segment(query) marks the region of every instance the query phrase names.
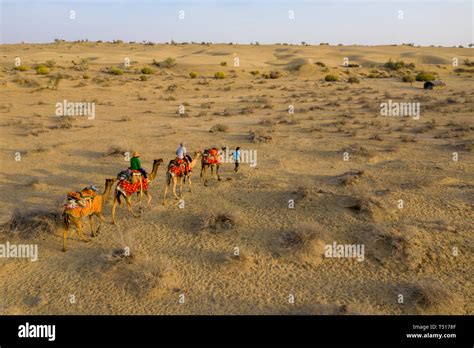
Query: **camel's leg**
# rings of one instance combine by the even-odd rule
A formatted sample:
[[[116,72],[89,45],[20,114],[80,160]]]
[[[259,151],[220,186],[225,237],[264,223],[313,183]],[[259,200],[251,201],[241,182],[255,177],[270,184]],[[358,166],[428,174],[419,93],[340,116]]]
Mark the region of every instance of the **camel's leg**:
[[[116,209],[118,202],[117,198],[115,195],[114,202],[112,208],[112,224],[116,225],[115,215]]]
[[[206,165],[202,165],[201,170],[200,176],[201,178],[205,177],[206,170],[207,166]]]
[[[95,237],[95,234],[93,226],[93,218],[92,220],[93,215],[90,215],[88,216],[91,230],[91,236],[94,237]]]
[[[219,175],[219,171],[220,165],[217,165],[216,168],[216,173],[218,181],[221,181],[221,179]]]
[[[165,188],[163,200],[163,205],[166,205],[166,199],[168,188],[169,185],[165,185]]]
[[[189,192],[192,193],[192,184],[191,175],[189,175],[188,180]]]
[[[148,199],[147,201],[147,205],[150,206],[150,203],[152,199],[152,197],[149,192],[150,191],[144,191],[144,193]]]
[[[63,233],[63,246],[62,251],[65,252],[66,250],[66,246],[68,235],[68,229],[69,231],[68,225],[67,227],[65,223]]]
[[[127,197],[125,198],[127,206],[129,211],[132,215],[133,216],[136,218],[141,217],[133,211],[132,205],[130,199],[130,197]]]
[[[75,223],[77,231],[78,234],[82,241],[83,240],[85,242],[90,242],[90,239],[85,237],[83,233],[83,229],[82,222],[80,221],[79,221],[75,222]]]
[[[95,216],[97,216],[99,221],[97,229],[95,230],[94,237],[97,236],[100,230],[102,223],[103,222],[105,221],[105,217],[103,216],[101,212],[100,212]]]
[[[172,178],[173,182],[172,191],[175,197],[175,198],[179,200],[179,198],[176,192],[177,182],[178,179],[175,177]],[[180,184],[182,184],[182,180],[180,180]],[[180,193],[181,195],[181,190]]]

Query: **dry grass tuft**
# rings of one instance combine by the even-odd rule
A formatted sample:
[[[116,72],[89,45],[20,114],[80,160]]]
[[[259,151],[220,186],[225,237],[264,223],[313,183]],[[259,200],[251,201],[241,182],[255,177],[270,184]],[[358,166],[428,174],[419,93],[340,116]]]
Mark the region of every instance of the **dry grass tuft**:
[[[272,140],[272,136],[268,134],[265,134],[257,130],[251,130],[249,133],[251,142],[256,143],[267,143],[271,141]]]
[[[61,212],[54,210],[39,209],[31,210],[24,210],[16,209],[13,213],[9,221],[0,226],[0,231],[4,233],[10,233],[18,235],[23,238],[34,238],[46,233],[47,234],[54,234],[62,221]]]
[[[232,212],[218,212],[220,213],[211,212],[204,216],[200,219],[199,230],[208,230],[211,232],[218,233],[229,230],[235,228],[237,224],[239,219],[236,213]]]

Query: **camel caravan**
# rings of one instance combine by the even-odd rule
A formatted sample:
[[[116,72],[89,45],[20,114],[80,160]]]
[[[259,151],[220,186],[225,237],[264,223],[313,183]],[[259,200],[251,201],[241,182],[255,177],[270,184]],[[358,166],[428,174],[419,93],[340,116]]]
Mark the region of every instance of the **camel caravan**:
[[[75,226],[78,235],[83,242],[90,242],[90,238],[85,237],[83,230],[82,218],[88,217],[91,231],[91,237],[96,237],[105,218],[103,214],[103,208],[109,197],[113,191],[113,202],[111,210],[112,224],[116,225],[116,209],[124,200],[131,215],[138,219],[140,215],[133,210],[132,196],[136,194],[139,205],[144,194],[147,198],[147,206],[150,206],[152,199],[150,192],[150,186],[155,179],[163,159],[155,159],[152,166],[152,170],[149,174],[141,165],[139,152],[132,152],[130,162],[130,167],[119,172],[116,178],[106,178],[104,191],[100,195],[96,186],[89,186],[80,191],[68,192],[63,211],[63,246],[62,251],[66,251],[67,238],[71,224]],[[170,187],[176,200],[180,200],[183,196],[183,185],[188,182],[189,192],[192,193],[192,178],[193,170],[200,161],[201,165],[200,177],[204,180],[207,168],[211,168],[211,178],[216,174],[216,179],[220,181],[219,168],[222,163],[222,157],[217,147],[195,152],[191,158],[186,152],[185,143],[181,143],[176,152],[176,158],[170,160],[166,172],[166,181],[162,205],[166,205],[167,194]],[[240,154],[238,147],[234,154],[235,172],[237,172]],[[98,227],[94,230],[93,216],[99,219]],[[223,146],[222,151],[227,149]],[[179,187],[179,194],[176,192]]]

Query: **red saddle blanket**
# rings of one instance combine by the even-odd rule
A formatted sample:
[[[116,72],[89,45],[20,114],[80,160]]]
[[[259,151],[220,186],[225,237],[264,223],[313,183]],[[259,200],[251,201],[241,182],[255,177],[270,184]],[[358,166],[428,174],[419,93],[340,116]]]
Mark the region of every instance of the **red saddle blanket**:
[[[180,159],[176,158],[173,162],[172,160],[169,167],[170,172],[174,174],[176,176],[182,176],[192,171],[192,167],[188,165],[184,159]]]
[[[134,184],[131,182],[126,180],[122,180],[116,185],[118,185],[118,189],[125,193],[128,196],[134,193],[139,192],[142,186],[141,185],[140,181]],[[148,190],[148,186],[149,182],[148,179],[146,179],[142,178],[143,185],[143,189],[144,191]]]
[[[220,156],[217,148],[211,148],[213,149],[206,150],[203,155],[204,163],[209,164],[220,164],[222,161],[222,157]]]

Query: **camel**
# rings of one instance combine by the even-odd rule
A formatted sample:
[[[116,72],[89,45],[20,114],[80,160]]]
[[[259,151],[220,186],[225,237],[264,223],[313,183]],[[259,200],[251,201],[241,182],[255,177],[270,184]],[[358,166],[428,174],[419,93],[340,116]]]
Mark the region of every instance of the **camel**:
[[[103,205],[107,200],[109,195],[110,195],[111,189],[116,179],[106,179],[105,188],[102,195],[93,196],[93,198],[86,203],[86,207],[79,207],[75,208],[65,207],[62,214],[63,218],[63,246],[62,251],[65,253],[69,228],[71,223],[75,226],[79,237],[85,242],[90,242],[90,239],[85,237],[83,233],[82,217],[88,216],[91,229],[91,236],[94,237],[98,234],[101,224],[105,219],[102,213]],[[94,216],[98,217],[99,221],[99,225],[94,232],[92,217]]]
[[[141,175],[133,175],[131,183],[135,185],[136,183],[140,182],[140,186],[137,192],[140,198],[144,193],[148,199],[147,204],[149,207],[152,197],[149,192],[148,186],[156,177],[159,166],[163,163],[163,159],[155,159],[153,163],[152,170],[149,174],[146,183],[143,182]],[[137,218],[140,216],[134,212],[132,207],[131,198],[131,194],[127,194],[122,190],[120,189],[121,181],[116,186],[114,192],[114,202],[112,208],[112,223],[116,225],[115,213],[117,205],[121,205],[121,198],[124,198],[127,205],[129,211],[133,217]]]
[[[193,193],[192,192],[192,182],[191,178],[192,174],[192,170],[198,162],[202,155],[201,151],[196,151],[189,165],[190,171],[186,174],[182,173],[177,164],[175,160],[170,160],[166,174],[166,182],[164,196],[163,201],[163,205],[166,205],[166,198],[168,189],[172,182],[172,191],[176,199],[179,200],[182,195],[182,189],[183,181],[186,182],[186,177],[188,178],[189,192]],[[179,181],[179,187],[180,197],[176,193],[176,187]],[[180,174],[176,174],[178,171]]]
[[[201,159],[201,171],[200,176],[201,178],[205,178],[206,171],[209,166],[211,169],[211,178],[212,178],[215,168],[215,172],[218,180],[220,181],[221,179],[219,175],[219,168],[221,164],[221,160],[217,161],[217,163],[210,163],[208,162],[209,154],[210,150],[214,150],[212,149],[209,149],[205,150]],[[227,149],[223,146],[222,150],[224,151]],[[217,150],[217,147],[213,149]]]

